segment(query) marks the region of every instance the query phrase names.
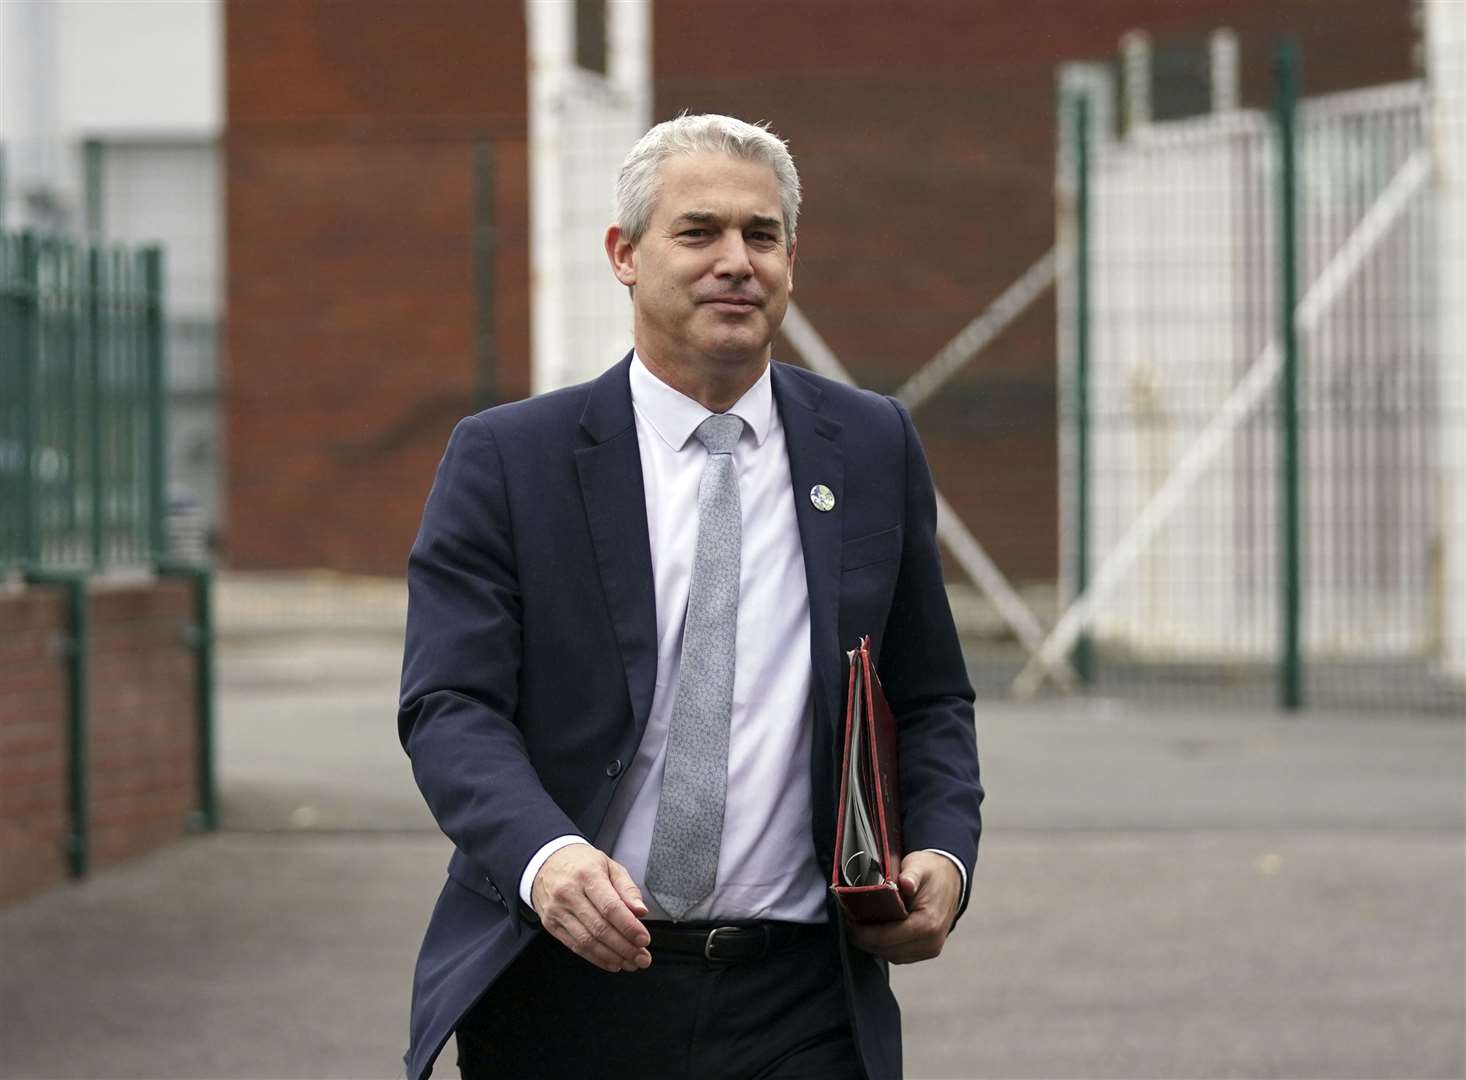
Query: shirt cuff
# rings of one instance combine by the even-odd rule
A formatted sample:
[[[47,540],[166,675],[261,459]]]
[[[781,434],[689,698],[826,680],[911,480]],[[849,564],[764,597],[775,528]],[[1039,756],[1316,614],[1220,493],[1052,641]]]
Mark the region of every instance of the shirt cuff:
[[[962,905],[966,903],[968,883],[966,867],[955,855],[942,849],[921,849],[945,856],[955,864],[961,877],[962,889],[958,908],[960,912]]]
[[[545,862],[560,849],[575,844],[590,844],[580,835],[568,834],[556,838],[543,845],[530,859],[521,877],[519,895],[522,902],[533,911],[534,907],[531,899],[534,880]]]

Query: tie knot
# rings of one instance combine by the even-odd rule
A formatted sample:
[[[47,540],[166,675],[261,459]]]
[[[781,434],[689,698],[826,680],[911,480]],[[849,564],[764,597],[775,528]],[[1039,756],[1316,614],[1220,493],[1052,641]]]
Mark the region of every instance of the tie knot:
[[[694,433],[710,454],[729,454],[737,442],[743,428],[743,421],[734,414],[714,414],[705,419],[698,427]]]

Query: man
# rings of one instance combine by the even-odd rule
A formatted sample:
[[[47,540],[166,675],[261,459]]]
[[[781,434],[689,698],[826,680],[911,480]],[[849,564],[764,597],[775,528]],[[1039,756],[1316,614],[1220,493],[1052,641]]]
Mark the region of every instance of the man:
[[[605,237],[613,274],[632,294],[635,351],[593,382],[487,411],[458,424],[441,463],[409,564],[410,602],[399,728],[422,793],[456,850],[422,947],[414,984],[408,1077],[421,1079],[455,1030],[463,1076],[888,1077],[901,1073],[899,1017],[885,965],[934,957],[966,902],[981,825],[971,694],[941,580],[930,474],[909,417],[897,403],[771,361],[771,345],[792,289],[800,183],[784,143],[764,129],[722,116],[685,116],[654,127],[629,153],[617,181],[617,220]],[[906,848],[900,883],[911,913],[903,923],[846,926],[829,894],[846,653],[867,633],[898,724]]]

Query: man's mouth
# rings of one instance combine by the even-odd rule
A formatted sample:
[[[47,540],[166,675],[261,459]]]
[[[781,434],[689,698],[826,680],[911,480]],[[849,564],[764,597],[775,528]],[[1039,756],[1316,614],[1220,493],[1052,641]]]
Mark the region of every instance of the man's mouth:
[[[720,295],[707,298],[701,301],[704,304],[732,309],[751,309],[759,306],[759,302],[754,298],[742,295]]]

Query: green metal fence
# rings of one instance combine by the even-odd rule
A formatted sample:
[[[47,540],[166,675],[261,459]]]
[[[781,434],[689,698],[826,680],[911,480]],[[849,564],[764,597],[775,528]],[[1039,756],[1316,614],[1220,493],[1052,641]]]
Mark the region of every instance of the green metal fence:
[[[163,262],[161,250],[92,246],[61,237],[0,232],[0,573],[106,569],[151,565],[166,556]]]
[[[1434,174],[1430,87],[1414,82],[1316,98],[1299,97],[1301,61],[1287,46],[1276,57],[1275,99],[1271,110],[1222,107],[1203,115],[1157,122],[1145,110],[1119,109],[1098,65],[1078,72],[1065,105],[1060,213],[1068,243],[1058,290],[1067,339],[1060,370],[1064,454],[1065,604],[1046,652],[1068,656],[1099,692],[1205,692],[1293,707],[1314,703],[1460,710],[1466,703],[1466,672],[1443,611],[1466,600],[1466,583],[1445,555],[1466,541],[1456,506],[1466,483],[1453,452],[1466,438],[1459,339],[1446,333],[1466,298],[1447,294],[1462,255],[1435,242],[1441,192],[1458,180]]]
[[[189,579],[196,607],[185,637],[197,658],[196,705],[199,736],[197,827],[212,830],[218,821],[213,759],[213,646],[210,567],[203,561],[179,561],[169,551],[166,496],[167,445],[163,257],[161,249],[89,245],[69,238],[0,231],[0,575],[63,588],[67,599],[66,646],[63,653],[68,685],[68,859],[73,876],[85,875],[90,863],[89,785],[91,620],[89,599],[95,574],[127,567]]]

